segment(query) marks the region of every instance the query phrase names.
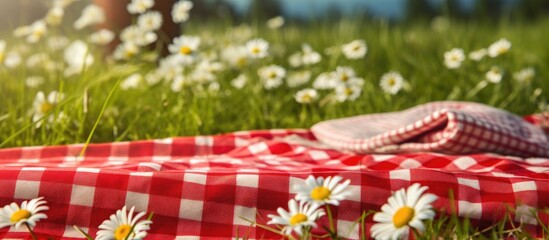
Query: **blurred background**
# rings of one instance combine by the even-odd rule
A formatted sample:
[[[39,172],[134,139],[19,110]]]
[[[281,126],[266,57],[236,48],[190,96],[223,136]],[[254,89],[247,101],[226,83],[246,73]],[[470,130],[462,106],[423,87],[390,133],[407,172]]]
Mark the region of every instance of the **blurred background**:
[[[498,21],[503,19],[511,21],[528,21],[537,20],[549,14],[549,0],[385,0],[381,1],[377,0],[191,0],[194,4],[193,13],[193,18],[201,20],[213,20],[217,18],[229,19],[237,23],[245,21],[266,19],[276,16],[283,15],[287,21],[301,23],[305,23],[321,19],[336,20],[343,18],[384,19],[397,23],[405,23],[430,20],[437,16],[445,16],[462,21]],[[0,26],[3,30],[31,22],[44,16],[51,1],[45,0],[0,0]],[[88,4],[91,0],[81,0],[71,6],[72,9],[82,9],[82,6]],[[77,15],[81,11],[74,11],[73,15]],[[67,15],[71,15],[71,11],[67,11]]]

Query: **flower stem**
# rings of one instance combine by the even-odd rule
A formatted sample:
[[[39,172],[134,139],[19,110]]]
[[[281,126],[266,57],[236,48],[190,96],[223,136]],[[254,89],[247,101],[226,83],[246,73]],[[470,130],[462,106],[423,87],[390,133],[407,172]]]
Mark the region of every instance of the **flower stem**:
[[[335,234],[335,230],[334,223],[331,210],[330,206],[326,204],[327,205],[325,205],[328,218],[330,227],[331,235]]]
[[[36,235],[33,231],[28,223],[24,223],[24,224],[29,231],[29,233],[30,233],[33,240],[38,240],[37,236]]]

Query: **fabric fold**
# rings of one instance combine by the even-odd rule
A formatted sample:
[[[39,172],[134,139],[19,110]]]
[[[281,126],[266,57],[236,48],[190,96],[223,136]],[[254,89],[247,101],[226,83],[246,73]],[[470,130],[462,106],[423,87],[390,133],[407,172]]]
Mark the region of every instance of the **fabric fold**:
[[[509,112],[481,104],[468,102],[434,102],[415,107],[399,112],[364,115],[321,122],[313,126],[311,130],[319,141],[338,150],[360,153],[396,153],[419,152],[438,152],[448,154],[467,154],[485,152],[526,157],[549,157],[549,140],[542,129]]]

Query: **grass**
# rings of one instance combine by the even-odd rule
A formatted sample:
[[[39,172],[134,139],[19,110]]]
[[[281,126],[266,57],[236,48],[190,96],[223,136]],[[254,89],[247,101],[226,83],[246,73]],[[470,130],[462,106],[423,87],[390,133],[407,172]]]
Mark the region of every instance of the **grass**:
[[[219,90],[209,92],[207,84],[194,83],[184,87],[180,92],[171,91],[169,81],[151,85],[144,83],[134,89],[122,90],[118,84],[133,73],[146,74],[157,67],[153,50],[146,52],[127,62],[117,62],[105,58],[103,48],[91,46],[89,53],[95,57],[95,63],[76,76],[64,77],[63,52],[50,50],[44,41],[31,46],[14,39],[8,40],[8,49],[19,46],[24,60],[37,53],[47,53],[51,59],[34,67],[27,67],[23,64],[15,69],[0,67],[0,147],[120,141],[222,133],[242,130],[284,128],[308,128],[319,121],[362,114],[401,110],[426,102],[444,100],[475,101],[505,109],[520,115],[531,114],[539,110],[538,106],[548,99],[543,98],[549,89],[547,66],[549,55],[545,42],[539,40],[548,38],[549,19],[532,23],[512,23],[504,20],[496,27],[480,23],[451,23],[444,29],[435,30],[427,24],[394,25],[384,21],[361,22],[349,20],[337,22],[318,22],[307,26],[289,25],[279,30],[266,29],[263,23],[254,23],[250,26],[233,27],[229,22],[191,22],[185,26],[185,34],[201,36],[202,41],[200,52],[219,56],[224,48],[231,44],[242,44],[250,38],[261,37],[271,43],[270,58],[251,63],[247,68],[235,69],[228,67],[217,75]],[[312,72],[313,79],[321,73],[335,70],[337,66],[351,66],[365,81],[361,95],[356,101],[334,102],[332,90],[320,90],[321,100],[309,105],[301,105],[294,100],[294,94],[300,89],[311,86],[312,81],[298,88],[282,87],[272,90],[265,90],[258,81],[257,69],[270,64],[282,65],[289,72],[307,70]],[[427,223],[426,233],[418,239],[430,239],[434,236],[465,238],[505,238],[508,233],[521,237],[526,236],[516,227],[504,231],[507,220],[484,230],[473,228],[467,220],[457,220],[456,216],[442,216],[436,221]],[[443,53],[455,47],[462,48],[467,52],[486,47],[500,38],[507,38],[514,44],[508,54],[495,58],[486,58],[479,62],[466,60],[461,68],[454,70],[447,69],[443,63]],[[65,98],[48,113],[53,116],[63,111],[66,117],[63,121],[43,124],[39,129],[32,121],[34,99],[38,91],[50,92],[55,90],[64,93]],[[287,57],[299,50],[304,42],[323,55],[322,62],[310,67],[293,68],[288,65]],[[379,86],[380,76],[389,71],[399,71],[409,83],[409,87],[395,95],[384,93]],[[355,39],[364,39],[368,45],[368,53],[364,59],[350,60],[341,55],[340,46]],[[501,84],[488,84],[485,88],[472,92],[492,66],[498,66],[505,72]],[[536,75],[531,83],[524,84],[513,80],[513,73],[527,67],[534,67]],[[243,73],[249,77],[249,83],[242,89],[231,87],[230,80]],[[44,83],[36,87],[26,86],[25,81],[30,75],[44,78]],[[50,34],[68,33],[71,39],[80,38],[83,34],[60,28]],[[49,63],[60,66],[49,69],[45,68]],[[157,45],[169,44],[167,40]],[[185,73],[192,71],[190,66]]]
[[[451,23],[446,30],[436,31],[426,24],[395,26],[383,21],[357,22],[345,21],[313,24],[307,27],[287,26],[280,30],[270,30],[261,25],[236,28],[217,23],[189,23],[184,34],[201,36],[202,40],[200,51],[219,55],[223,48],[229,44],[240,44],[243,30],[251,32],[249,37],[261,37],[271,43],[271,57],[239,70],[228,68],[216,76],[221,89],[214,93],[207,91],[207,85],[193,84],[178,92],[171,91],[169,82],[149,86],[144,83],[136,89],[124,90],[116,88],[90,140],[94,142],[133,140],[204,134],[211,134],[252,129],[291,128],[307,128],[319,121],[362,114],[400,110],[426,102],[442,100],[457,100],[481,102],[522,115],[534,113],[549,87],[548,76],[545,65],[549,60],[549,56],[544,42],[538,40],[546,38],[549,21],[541,21],[531,24],[502,23],[497,27],[479,24]],[[0,69],[0,89],[2,96],[0,114],[0,147],[35,145],[48,145],[83,142],[87,140],[107,98],[107,93],[112,90],[116,82],[136,72],[144,74],[156,68],[154,61],[144,60],[148,54],[143,54],[128,62],[122,63],[105,61],[101,49],[94,47],[89,52],[95,56],[96,62],[80,75],[64,78],[62,69],[47,70],[40,67],[8,69]],[[298,70],[311,70],[313,78],[323,72],[332,71],[338,66],[351,66],[365,81],[362,94],[356,101],[338,102],[321,101],[308,105],[297,104],[293,97],[296,91],[311,84],[295,89],[285,86],[272,90],[261,89],[256,72],[258,68],[272,63],[285,67],[289,73]],[[510,53],[497,58],[486,58],[478,63],[467,59],[461,68],[454,70],[447,69],[443,64],[443,53],[455,47],[463,48],[466,53],[487,46],[502,37],[509,39],[513,44]],[[67,121],[36,128],[31,120],[33,99],[38,91],[50,92],[54,90],[63,92],[67,98],[53,110],[67,114]],[[309,68],[294,69],[288,66],[287,57],[300,49],[302,43],[308,43],[324,57],[320,63]],[[391,95],[384,93],[379,86],[380,75],[389,71],[399,71],[410,85],[410,89]],[[339,50],[339,46],[355,39],[364,39],[368,45],[368,53],[363,60],[347,60]],[[483,79],[485,73],[493,66],[500,66],[505,73],[501,84],[491,84],[474,95],[468,94]],[[525,67],[535,67],[536,75],[531,84],[519,84],[512,77],[513,73]],[[62,62],[62,52],[50,52],[44,43],[28,46],[29,52],[25,56],[41,52],[49,53],[53,62]],[[249,76],[249,84],[239,91],[228,83],[241,72]],[[29,76],[42,76],[46,82],[36,88],[25,87],[24,80]],[[321,98],[330,98],[331,91],[320,91]],[[336,50],[330,55],[323,53],[328,47]]]

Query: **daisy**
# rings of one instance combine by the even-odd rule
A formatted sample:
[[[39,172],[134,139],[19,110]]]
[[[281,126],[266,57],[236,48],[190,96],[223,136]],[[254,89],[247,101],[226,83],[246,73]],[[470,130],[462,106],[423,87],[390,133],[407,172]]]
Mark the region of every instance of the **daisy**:
[[[246,44],[246,48],[248,51],[248,53],[251,58],[259,59],[264,58],[268,56],[269,43],[262,39],[257,38],[259,39],[254,39],[247,42]]]
[[[392,71],[392,72],[387,73],[382,76],[380,82],[380,86],[385,92],[390,94],[393,95],[397,94],[402,88],[404,84],[404,78],[397,72]]]
[[[163,22],[162,15],[160,12],[156,11],[151,11],[146,13],[139,16],[137,20],[138,26],[143,29],[147,31],[153,31],[157,30],[161,27]]]
[[[240,74],[234,79],[230,81],[231,86],[232,86],[237,89],[241,89],[245,86],[247,82],[247,78],[246,75],[242,74]]]
[[[187,86],[191,85],[192,81],[189,77],[182,75],[177,75],[172,82],[171,86],[171,90],[174,92],[179,92],[186,86]]]
[[[515,79],[516,80],[521,83],[529,83],[533,80],[535,76],[535,72],[534,68],[530,67],[522,69],[518,72],[516,72],[513,76]]]
[[[97,233],[96,240],[111,240],[109,239],[122,240],[127,238],[130,239],[143,239],[147,235],[146,231],[150,229],[150,225],[153,222],[149,220],[143,220],[139,221],[139,219],[145,215],[145,212],[141,212],[133,216],[135,207],[132,207],[128,213],[125,205],[121,210],[117,210],[116,214],[112,214],[109,219],[104,221],[99,227],[100,230]],[[133,232],[130,232],[132,229],[133,226]]]
[[[95,44],[102,45],[106,45],[110,43],[114,38],[115,36],[113,32],[107,29],[101,29],[91,34],[89,38],[90,42]]]
[[[87,67],[93,64],[94,58],[89,52],[88,47],[85,43],[79,40],[77,40],[67,47],[64,52],[64,59],[68,67],[65,70],[65,76],[69,76],[80,73]]]
[[[135,45],[140,46],[145,46],[150,44],[157,40],[157,34],[151,31],[149,31],[137,25],[131,25],[123,29],[120,35],[120,39],[124,42],[133,42]]]
[[[429,187],[421,187],[419,184],[415,183],[407,189],[401,189],[394,193],[381,208],[382,212],[379,212],[374,215],[373,220],[379,223],[377,223],[372,226],[371,231],[372,236],[376,239],[398,239],[402,237],[406,239],[409,233],[410,227],[422,232],[424,229],[423,220],[432,219],[436,215],[430,204],[438,198],[432,194],[423,194]]]
[[[170,55],[160,61],[159,67],[157,71],[160,76],[164,79],[168,80],[169,81],[173,80],[176,76],[181,75],[183,72],[183,67],[180,63],[179,57],[176,55]]]
[[[287,235],[289,235],[295,231],[299,235],[303,235],[304,228],[312,227],[316,229],[317,225],[315,222],[320,217],[325,215],[325,212],[321,209],[319,209],[319,205],[315,204],[311,204],[304,202],[299,202],[299,206],[295,199],[291,199],[288,203],[289,212],[282,208],[278,208],[277,211],[279,215],[269,214],[268,217],[272,219],[266,224],[274,224],[283,225],[282,232]]]
[[[334,72],[324,72],[326,73],[322,73],[314,80],[313,85],[314,88],[317,89],[321,90],[326,89],[332,89],[336,87],[337,86],[337,82],[334,76]]]
[[[225,48],[224,48],[222,52],[222,58],[227,62],[233,67],[238,68],[243,68],[247,66],[249,62],[249,58],[247,50],[244,46],[229,46]]]
[[[303,104],[308,104],[313,102],[318,98],[318,94],[316,90],[315,89],[307,88],[297,92],[294,97],[296,101],[297,102]]]
[[[350,80],[356,76],[356,74],[354,70],[352,68],[348,67],[338,66],[336,69],[336,70],[333,75],[333,76],[338,84],[347,84],[349,81]]]
[[[347,189],[350,183],[350,180],[340,183],[343,178],[339,176],[331,177],[327,177],[325,180],[322,176],[315,179],[315,177],[311,175],[305,180],[305,185],[298,185],[293,188],[297,193],[296,198],[297,200],[315,203],[320,205],[329,204],[337,206],[339,205],[339,202],[346,198],[351,193]]]
[[[277,16],[272,18],[268,20],[267,21],[267,27],[271,29],[278,29],[282,27],[284,25],[285,21],[283,17],[281,16]]]
[[[289,56],[288,61],[289,65],[294,68],[301,67],[299,66],[303,65],[302,57],[302,53],[301,52],[297,52]]]
[[[141,14],[145,12],[149,9],[153,7],[155,2],[153,1],[155,0],[133,0],[127,5],[127,9],[129,13],[134,14]]]
[[[171,53],[179,56],[180,61],[186,64],[190,64],[190,63],[194,62],[194,56],[195,56],[201,41],[200,37],[192,36],[187,36],[183,35],[174,39],[172,44],[170,44],[168,48]]]
[[[2,64],[3,63],[6,56],[6,45],[7,45],[5,41],[4,40],[0,40],[0,64]]]
[[[265,67],[261,68],[258,70],[258,74],[262,81],[265,89],[271,89],[279,87],[283,83],[282,79],[284,78],[286,74],[286,70],[280,66],[276,65],[272,65]]]
[[[317,63],[321,61],[321,55],[317,52],[316,52],[307,44],[303,44],[302,46],[302,50],[303,54],[301,56],[301,61],[303,65],[312,65]]]
[[[118,60],[128,60],[132,58],[138,54],[140,50],[138,46],[132,42],[123,42],[116,47],[113,53],[114,58]]]
[[[69,39],[63,36],[51,36],[53,37],[49,37],[47,41],[48,48],[52,50],[53,51],[57,51],[63,49],[67,46],[69,45],[70,41]]]
[[[47,28],[46,23],[42,20],[38,20],[29,26],[29,31],[27,35],[26,41],[29,43],[35,43],[39,41],[47,32]]]
[[[360,59],[364,57],[366,55],[367,51],[367,46],[364,40],[355,40],[351,42],[342,46],[342,51],[345,56],[349,59]]]
[[[78,0],[54,0],[53,2],[53,6],[56,7],[65,8],[72,4],[73,3],[77,1]]]
[[[9,205],[7,205],[0,209],[0,228],[11,226],[15,226],[15,228],[18,228],[22,225],[28,225],[29,230],[37,225],[35,224],[42,219],[46,219],[47,217],[44,213],[40,213],[41,211],[45,211],[50,209],[44,205],[47,201],[42,201],[43,197],[39,197],[41,198],[36,198],[29,201],[23,201],[19,207],[16,203],[12,203]]]
[[[495,66],[491,68],[491,70],[486,73],[485,76],[488,81],[496,84],[501,82],[503,75],[503,73],[499,67],[495,67]]]
[[[106,19],[104,11],[102,8],[96,5],[92,4],[91,4],[84,8],[80,17],[74,22],[73,26],[77,29],[82,29],[88,26],[103,23]]]
[[[287,85],[292,88],[293,88],[306,84],[311,78],[312,73],[308,70],[303,70],[305,71],[294,72],[288,75],[287,81]]]
[[[33,108],[34,112],[32,121],[36,123],[38,128],[42,122],[40,119],[53,110],[58,103],[64,98],[63,94],[60,94],[56,91],[52,91],[46,98],[45,94],[40,90],[35,97],[33,104]],[[53,121],[53,115],[49,120],[50,122]]]
[[[140,73],[137,73],[133,74],[128,77],[120,83],[120,87],[122,90],[126,90],[136,88],[138,87],[143,79],[143,78]]]
[[[469,58],[474,61],[479,61],[483,59],[487,54],[487,50],[483,48],[484,49],[481,49],[474,51],[469,54]]]
[[[335,88],[336,99],[340,102],[344,102],[348,100],[353,101],[357,99],[360,95],[362,90],[359,86],[353,85],[338,84]]]
[[[45,22],[51,26],[57,26],[61,24],[64,14],[64,9],[61,7],[53,7],[48,10],[48,11],[45,18]]]
[[[189,12],[192,8],[194,4],[190,1],[182,0],[175,3],[175,4],[172,9],[171,16],[172,14],[172,18],[175,23],[181,23],[187,21],[189,18]]]
[[[460,67],[462,63],[465,59],[465,56],[463,50],[458,48],[453,48],[453,49],[449,51],[444,53],[444,62],[447,68],[452,69],[456,69]]]
[[[504,54],[508,52],[511,47],[511,42],[504,38],[502,38],[489,46],[488,49],[488,55],[491,57],[496,57]]]
[[[45,80],[44,77],[40,76],[30,76],[25,79],[25,85],[30,88],[35,88],[44,83]]]

